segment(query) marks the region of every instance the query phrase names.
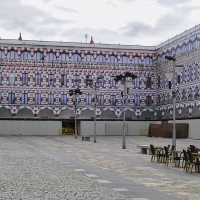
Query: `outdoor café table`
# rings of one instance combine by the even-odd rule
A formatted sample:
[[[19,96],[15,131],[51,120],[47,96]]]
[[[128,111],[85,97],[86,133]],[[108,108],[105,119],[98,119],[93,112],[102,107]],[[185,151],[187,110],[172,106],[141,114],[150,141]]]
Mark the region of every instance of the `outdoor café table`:
[[[196,161],[198,161],[200,157],[200,153],[192,153],[193,156]]]

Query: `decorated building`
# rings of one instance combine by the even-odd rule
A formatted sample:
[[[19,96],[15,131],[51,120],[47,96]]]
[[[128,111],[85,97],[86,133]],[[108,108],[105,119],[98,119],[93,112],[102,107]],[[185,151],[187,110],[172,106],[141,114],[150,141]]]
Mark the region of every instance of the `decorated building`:
[[[92,37],[90,43],[79,43],[23,40],[20,33],[19,40],[0,39],[0,118],[3,119],[64,120],[68,120],[73,119],[75,115],[74,96],[69,96],[69,90],[79,88],[82,93],[76,101],[77,102],[76,117],[80,120],[92,120],[95,114],[97,119],[102,120],[119,120],[123,118],[123,114],[124,108],[122,99],[123,97],[120,87],[121,81],[117,82],[114,79],[115,76],[129,71],[137,76],[134,80],[127,78],[130,83],[127,90],[126,103],[126,116],[127,120],[160,120],[172,118],[172,104],[171,91],[168,86],[168,81],[164,73],[172,70],[173,63],[165,59],[166,55],[176,56],[176,64],[184,65],[184,69],[181,76],[181,84],[176,83],[177,90],[176,105],[176,118],[183,118],[200,117],[199,87],[200,33],[200,24],[156,46],[152,46],[99,44],[94,42]],[[97,105],[94,110],[94,89],[95,81],[97,84]],[[97,76],[102,76],[102,79],[97,80]]]

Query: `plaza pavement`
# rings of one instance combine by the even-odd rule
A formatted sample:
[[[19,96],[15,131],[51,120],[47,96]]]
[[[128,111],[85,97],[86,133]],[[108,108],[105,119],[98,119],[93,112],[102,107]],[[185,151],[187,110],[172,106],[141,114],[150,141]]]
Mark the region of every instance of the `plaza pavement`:
[[[152,144],[162,146],[171,144],[171,139],[157,138],[151,138],[143,136],[126,136],[127,148],[122,150],[122,137],[118,136],[97,136],[97,143],[93,143],[93,138],[89,141],[82,141],[80,135],[77,140],[72,136],[4,136],[0,135],[0,200],[7,199],[19,200],[60,199],[66,199],[73,200],[77,199],[98,200],[120,200],[124,199],[139,200],[175,200],[179,199],[188,200],[200,200],[200,174],[196,173],[189,173],[182,170],[169,164],[169,168],[160,163],[150,163],[151,155],[140,154],[137,145],[144,144]],[[191,143],[200,148],[200,141],[189,139],[177,139],[177,149],[182,149],[188,147]]]

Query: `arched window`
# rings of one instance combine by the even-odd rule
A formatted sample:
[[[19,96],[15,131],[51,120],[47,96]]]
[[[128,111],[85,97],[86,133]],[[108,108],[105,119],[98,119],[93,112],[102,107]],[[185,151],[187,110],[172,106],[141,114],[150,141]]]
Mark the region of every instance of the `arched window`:
[[[98,55],[96,59],[96,63],[97,62],[105,63],[106,61],[106,57],[102,55]]]
[[[177,47],[176,51],[176,55],[179,55],[180,53],[180,47]]]
[[[125,64],[129,64],[130,62],[130,60],[128,56],[122,56],[120,59],[120,63]]]
[[[5,55],[3,51],[0,51],[0,59],[4,59],[5,57]]]
[[[18,59],[18,55],[16,51],[9,51],[7,55],[7,58],[10,59]]]
[[[187,51],[193,50],[192,49],[192,42],[189,42],[188,46],[187,44]]]
[[[59,60],[62,61],[69,61],[69,57],[68,54],[64,53],[63,53],[59,56]]]
[[[175,56],[176,54],[175,50],[173,49],[172,48],[171,56]]]
[[[165,55],[163,54],[161,58],[162,63],[164,60],[165,62]]]
[[[89,54],[88,54],[84,56],[84,62],[94,62],[94,58],[93,55]]]
[[[29,52],[25,51],[23,52],[22,52],[20,57],[22,61],[23,60],[26,60],[31,59],[31,54]]]
[[[133,57],[132,62],[134,64],[141,64],[141,58],[137,56],[135,57]]]
[[[81,62],[81,56],[80,55],[75,53],[75,54],[72,55],[72,61],[75,62]]]
[[[186,47],[184,43],[181,49],[181,53],[185,53],[186,51]]]
[[[189,98],[187,99],[192,100],[193,96],[193,92],[192,88],[189,88],[188,94],[189,92],[188,97]]]
[[[109,63],[117,63],[117,58],[116,57],[112,55],[112,56],[109,57],[108,60]]]
[[[37,52],[33,55],[33,59],[36,60],[43,60],[44,58],[42,53],[41,52]]]
[[[158,55],[157,60],[158,63],[161,62],[161,56],[159,56]]]
[[[53,53],[48,53],[46,56],[46,61],[56,61],[56,55]]]
[[[196,38],[195,41],[193,43],[193,48],[198,48],[199,44],[199,42]]]
[[[152,58],[148,57],[145,57],[144,62],[145,60],[145,65],[152,65],[153,61]]]

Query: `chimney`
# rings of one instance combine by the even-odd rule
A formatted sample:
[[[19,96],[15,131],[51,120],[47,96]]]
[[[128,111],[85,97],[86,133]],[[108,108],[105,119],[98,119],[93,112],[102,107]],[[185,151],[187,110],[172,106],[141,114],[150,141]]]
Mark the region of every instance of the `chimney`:
[[[93,38],[91,36],[91,39],[90,44],[94,44]]]
[[[20,35],[18,39],[18,40],[22,40],[21,33],[20,34]]]

